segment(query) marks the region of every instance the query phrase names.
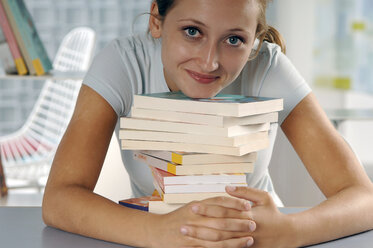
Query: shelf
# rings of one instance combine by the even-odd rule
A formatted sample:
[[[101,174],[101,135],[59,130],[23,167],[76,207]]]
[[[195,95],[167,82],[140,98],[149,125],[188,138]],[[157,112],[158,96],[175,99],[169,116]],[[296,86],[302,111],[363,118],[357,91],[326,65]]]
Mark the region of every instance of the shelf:
[[[39,80],[43,81],[51,79],[52,80],[83,80],[83,79],[85,75],[86,71],[72,71],[74,72],[69,71],[65,72],[61,71],[53,71],[45,75],[40,76],[30,75],[26,75],[22,76],[18,75],[2,74],[0,74],[0,80],[8,80],[6,79],[13,80]]]

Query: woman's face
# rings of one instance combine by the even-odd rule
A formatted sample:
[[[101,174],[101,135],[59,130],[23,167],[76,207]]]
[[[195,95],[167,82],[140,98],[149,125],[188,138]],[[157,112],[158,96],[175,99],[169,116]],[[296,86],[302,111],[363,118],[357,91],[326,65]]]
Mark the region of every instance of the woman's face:
[[[259,11],[255,0],[176,0],[174,7],[170,9],[163,22],[159,25],[158,33],[162,40],[162,57],[165,78],[169,88],[173,91],[180,90],[189,97],[198,98],[205,98],[214,96],[221,90],[232,82],[238,76],[248,59],[255,39],[255,33],[257,25],[257,16]],[[153,35],[154,26],[149,28]]]

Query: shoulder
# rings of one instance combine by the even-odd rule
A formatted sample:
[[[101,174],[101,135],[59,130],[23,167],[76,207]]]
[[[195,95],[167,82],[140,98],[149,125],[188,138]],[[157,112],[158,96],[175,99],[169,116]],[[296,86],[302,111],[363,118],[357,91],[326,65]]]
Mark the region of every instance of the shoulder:
[[[139,56],[143,55],[150,54],[160,48],[161,44],[160,40],[152,38],[150,34],[146,33],[141,33],[141,34],[124,37],[117,38],[110,42],[107,47],[107,50],[113,50],[117,52],[121,55],[126,54],[133,54]]]
[[[256,57],[253,59],[249,61],[248,66],[263,67],[269,69],[269,68],[285,58],[285,54],[283,54],[279,45],[265,41],[264,41]],[[254,46],[252,54],[256,53],[259,44],[259,40],[256,40]]]

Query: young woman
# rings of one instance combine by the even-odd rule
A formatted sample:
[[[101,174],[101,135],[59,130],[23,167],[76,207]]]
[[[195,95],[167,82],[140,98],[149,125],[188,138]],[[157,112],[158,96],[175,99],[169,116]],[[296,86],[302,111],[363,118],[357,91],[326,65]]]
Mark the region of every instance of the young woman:
[[[46,224],[65,230],[96,238],[138,247],[296,247],[325,241],[373,228],[373,187],[354,154],[330,123],[318,104],[310,89],[280,49],[284,47],[280,37],[274,29],[268,27],[265,20],[266,0],[157,0],[152,2],[148,34],[114,40],[96,57],[84,81],[77,103],[75,112],[55,157],[45,192],[43,206],[43,217]],[[230,93],[278,97],[284,98],[285,106],[279,117],[279,124],[299,155],[310,174],[327,198],[323,203],[299,214],[285,215],[277,210],[276,203],[281,204],[273,190],[267,168],[270,160],[277,125],[272,125],[270,133],[271,147],[260,152],[254,173],[247,176],[248,187],[227,188],[227,192],[235,197],[219,197],[191,203],[169,214],[156,215],[123,207],[93,193],[112,134],[115,129],[119,116],[126,116],[130,111],[134,94],[168,91],[181,91],[188,96],[202,98],[213,96],[223,90]],[[123,160],[130,177],[134,196],[150,194],[153,190],[151,175],[146,165],[134,162],[130,151],[123,151]]]

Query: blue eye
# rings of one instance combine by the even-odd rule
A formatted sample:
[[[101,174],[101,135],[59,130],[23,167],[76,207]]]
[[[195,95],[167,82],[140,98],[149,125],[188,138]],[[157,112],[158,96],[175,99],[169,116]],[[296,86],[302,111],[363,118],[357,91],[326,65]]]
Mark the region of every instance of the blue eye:
[[[185,32],[187,36],[192,37],[194,38],[198,36],[200,32],[199,30],[193,27],[188,27],[184,29]]]
[[[227,39],[228,44],[236,46],[240,45],[243,41],[242,39],[236,36],[232,36]]]

